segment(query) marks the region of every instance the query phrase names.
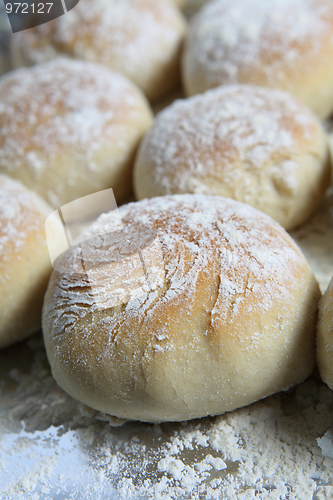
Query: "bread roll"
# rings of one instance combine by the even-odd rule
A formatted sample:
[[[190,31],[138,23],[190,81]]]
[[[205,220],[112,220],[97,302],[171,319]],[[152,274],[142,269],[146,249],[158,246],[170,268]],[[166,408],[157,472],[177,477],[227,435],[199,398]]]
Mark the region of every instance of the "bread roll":
[[[333,390],[333,276],[329,285],[319,304],[319,318],[317,332],[317,359],[319,371],[323,381]]]
[[[48,60],[60,53],[68,56],[102,64],[126,76],[138,85],[150,100],[156,100],[172,89],[179,81],[179,65],[180,51],[186,28],[186,23],[180,11],[168,0],[81,0],[73,10],[53,21],[19,33],[13,37],[11,50],[14,67],[25,66]]]
[[[329,0],[272,0],[268,1],[256,0],[216,0],[211,2],[200,11],[193,23],[186,41],[183,59],[183,79],[186,95],[193,95],[222,84],[247,83],[290,91],[311,108],[322,118],[329,116],[333,109],[333,2]]]
[[[247,205],[217,196],[191,195],[174,195],[123,205],[119,210],[123,227],[121,231],[115,212],[102,215],[84,235],[85,247],[79,245],[60,258],[58,270],[53,272],[44,302],[43,325],[45,344],[53,375],[62,388],[75,398],[93,408],[118,417],[152,422],[163,421],[177,421],[218,414],[240,407],[301,382],[310,374],[314,366],[315,351],[314,344],[317,304],[320,294],[318,285],[304,257],[289,235],[272,219]]]
[[[108,188],[113,188],[117,201],[126,198],[132,191],[131,171],[138,142],[152,123],[152,113],[145,97],[135,85],[124,77],[96,64],[60,57],[55,60],[28,68],[16,70],[0,78],[0,171],[23,182],[28,187],[34,190],[56,208],[82,196]]]
[[[51,264],[46,244],[44,222],[52,209],[39,197],[20,183],[0,174],[0,319],[0,349],[16,342],[22,340],[41,328],[41,312],[43,299],[51,271]]]
[[[225,196],[247,203],[268,214],[289,230],[306,221],[320,203],[330,182],[331,172],[331,162],[327,138],[319,121],[313,113],[291,95],[282,91],[245,85],[222,86],[191,98],[179,100],[159,114],[142,143],[137,156],[134,169],[134,180],[135,192],[138,199],[176,193],[201,193]]]

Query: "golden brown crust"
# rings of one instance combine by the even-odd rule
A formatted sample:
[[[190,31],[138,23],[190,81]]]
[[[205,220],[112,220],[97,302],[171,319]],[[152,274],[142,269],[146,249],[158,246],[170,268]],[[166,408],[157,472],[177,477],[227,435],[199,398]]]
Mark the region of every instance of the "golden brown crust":
[[[138,143],[152,121],[152,113],[146,99],[138,88],[124,77],[98,65],[60,57],[52,61],[33,67],[16,70],[5,76],[0,83],[0,171],[17,179],[39,194],[56,208],[75,199],[100,190],[112,187],[117,200],[122,200],[131,193],[131,169]]]
[[[229,85],[214,89],[188,99],[179,100],[159,114],[141,144],[134,166],[134,186],[137,199],[176,193],[200,193],[226,196],[247,203],[271,216],[289,230],[305,222],[322,200],[331,178],[331,161],[327,139],[322,126],[314,114],[291,95],[282,91],[247,85]]]
[[[186,28],[186,24],[180,12],[168,0],[122,0],[121,2],[113,0],[80,0],[79,4],[65,16],[19,34],[13,38],[12,52],[14,66],[29,65],[48,60],[60,53],[73,57],[101,64],[128,77],[140,87],[150,100],[156,100],[172,89],[179,81],[179,65],[180,51]]]
[[[333,277],[326,291],[319,304],[319,317],[317,331],[317,361],[320,374],[324,382],[333,390]]]
[[[0,309],[0,348],[4,347],[21,340],[38,330],[41,326],[41,314],[42,304],[51,269],[51,265],[46,244],[44,227],[46,218],[51,210],[38,196],[24,187],[19,183],[4,176],[0,175],[0,287],[1,304]]]
[[[114,224],[111,213],[98,220],[87,235],[92,237],[90,247],[97,275],[89,281],[87,274],[79,274],[82,253],[77,249],[62,260],[62,273],[54,272],[45,298],[43,325],[46,348],[54,376],[60,385],[74,397],[99,410],[121,417],[150,421],[182,420],[221,413],[249,403],[299,382],[311,373],[314,363],[314,336],[317,300],[320,294],[317,284],[302,254],[282,228],[268,217],[245,205],[218,197],[195,195],[156,198],[120,207],[124,230],[136,241],[146,263],[144,251],[150,241],[149,232],[157,235],[163,257],[162,262],[158,257],[158,245],[152,253],[156,279],[153,287],[149,273],[150,265],[145,267],[146,284],[140,281],[141,292],[129,298],[122,293],[137,270],[133,256],[124,263],[116,259],[111,268],[121,272],[122,265],[127,267],[127,283],[118,284],[116,291],[110,281],[106,282],[102,263],[113,258],[112,247]],[[92,239],[101,226],[111,232],[101,240]],[[97,290],[102,302],[96,303],[93,290]],[[68,272],[72,266],[76,274]]]
[[[197,17],[193,24],[186,42],[183,61],[183,77],[186,93],[192,95],[222,84],[247,83],[290,91],[311,108],[322,118],[329,116],[333,108],[333,69],[330,63],[333,56],[333,42],[331,34],[333,29],[333,4],[328,0],[276,0],[264,3],[259,0],[237,0],[233,3],[226,0],[218,0],[209,4]]]

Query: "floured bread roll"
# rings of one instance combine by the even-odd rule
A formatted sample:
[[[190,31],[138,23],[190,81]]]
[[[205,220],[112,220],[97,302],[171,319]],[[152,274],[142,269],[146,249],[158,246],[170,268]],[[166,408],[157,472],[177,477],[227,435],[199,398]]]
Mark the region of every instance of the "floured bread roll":
[[[11,51],[14,66],[25,66],[48,60],[60,53],[73,57],[101,64],[128,77],[140,87],[150,100],[155,100],[161,97],[179,82],[179,61],[181,47],[186,29],[186,22],[179,10],[167,0],[81,0],[74,9],[53,21],[19,33],[13,37]]]
[[[175,193],[201,193],[225,196],[247,203],[271,216],[288,230],[303,223],[319,205],[330,182],[331,164],[328,142],[322,126],[314,114],[291,95],[283,91],[244,85],[231,85],[217,88],[187,99],[179,100],[159,114],[143,141],[137,156],[134,169],[134,183],[137,199]]]
[[[119,209],[123,230],[114,212],[102,215],[82,237],[85,242],[60,257],[57,270],[53,272],[45,299],[43,313],[43,328],[47,353],[55,379],[69,394],[91,407],[118,417],[152,422],[163,421],[177,421],[218,414],[240,407],[301,382],[310,374],[314,366],[315,350],[314,344],[317,304],[320,294],[318,285],[304,257],[289,235],[272,219],[247,205],[217,196],[193,195],[174,195],[124,205]]]
[[[333,276],[329,285],[319,304],[319,318],[317,332],[317,359],[319,371],[323,381],[333,390]]]
[[[45,236],[45,221],[52,209],[39,197],[20,183],[0,174],[0,326],[0,349],[15,342],[22,340],[41,328],[41,312],[43,300],[51,270],[51,264],[47,248]]]
[[[185,46],[183,61],[183,80],[187,95],[192,95],[223,84],[246,83],[288,90],[310,107],[322,118],[326,117],[333,111],[333,2],[329,0],[272,0],[268,1],[256,0],[216,0],[211,2],[201,10],[192,24]]]
[[[0,171],[21,181],[40,195],[56,208],[82,196],[111,187],[118,201],[129,195],[132,189],[132,167],[137,146],[140,140],[152,123],[152,113],[144,95],[135,85],[124,77],[101,66],[60,57],[55,60],[32,67],[13,71],[0,79]]]

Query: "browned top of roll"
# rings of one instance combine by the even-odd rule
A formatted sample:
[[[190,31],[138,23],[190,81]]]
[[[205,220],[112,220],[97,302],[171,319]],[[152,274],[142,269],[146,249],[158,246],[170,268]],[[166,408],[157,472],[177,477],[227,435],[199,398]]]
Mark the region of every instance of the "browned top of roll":
[[[272,0],[268,1],[254,0],[216,0],[205,6],[193,22],[186,44],[184,59],[184,80],[187,93],[191,95],[216,86],[220,84],[249,83],[288,90],[296,95],[322,116],[327,116],[332,108],[331,84],[332,80],[331,62],[333,53],[333,3],[329,0]]]
[[[103,163],[100,158],[105,150],[111,146],[121,157],[129,154],[132,136],[139,135],[140,124],[146,120],[149,124],[150,112],[146,99],[137,86],[121,75],[99,65],[63,57],[59,57],[51,61],[28,68],[17,69],[3,77],[0,82],[0,171],[20,180],[26,185],[37,192],[56,207],[75,198],[75,187],[82,184],[82,179],[91,178],[86,184],[87,193],[78,192],[77,197],[88,194],[89,184],[97,186],[102,173]]]

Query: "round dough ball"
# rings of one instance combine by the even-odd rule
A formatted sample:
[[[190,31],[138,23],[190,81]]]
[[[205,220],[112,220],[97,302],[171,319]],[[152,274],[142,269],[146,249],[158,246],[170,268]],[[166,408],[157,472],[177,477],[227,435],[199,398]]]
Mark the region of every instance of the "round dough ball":
[[[134,170],[134,180],[135,192],[138,199],[176,193],[201,193],[225,196],[247,203],[268,214],[289,230],[306,221],[320,203],[330,182],[331,164],[327,138],[320,123],[314,114],[291,95],[283,91],[244,85],[232,85],[219,87],[188,99],[179,100],[159,114],[143,141],[137,155]]]
[[[0,174],[0,297],[0,349],[16,342],[22,340],[41,328],[41,313],[43,300],[51,270],[51,264],[46,243],[45,232],[45,220],[52,210],[39,196],[26,188],[20,183]]]
[[[46,349],[54,377],[63,389],[88,406],[118,417],[152,422],[163,421],[177,421],[218,414],[246,405],[304,380],[313,370],[315,359],[315,335],[317,302],[320,295],[318,285],[304,257],[289,235],[272,219],[251,207],[229,199],[202,195],[174,195],[123,205],[119,210],[123,226],[122,232],[115,212],[110,212],[101,216],[84,235],[85,247],[78,246],[62,257],[57,271],[53,272],[45,299],[43,313],[43,326]]]
[[[172,89],[179,81],[179,63],[181,47],[186,29],[186,23],[181,13],[169,0],[81,0],[73,10],[53,21],[19,33],[13,37],[11,50],[14,67],[25,66],[48,60],[61,53],[77,58],[101,64],[126,76],[138,85],[150,100],[156,100]]]
[[[101,66],[90,63],[60,57],[55,60],[28,68],[17,69],[0,79],[0,171],[19,180],[42,196],[55,208],[81,197],[111,187],[118,202],[132,192],[132,168],[136,149],[140,140],[152,123],[152,113],[145,97],[135,85],[124,77]]]
[[[322,380],[333,390],[333,276],[329,285],[319,304],[319,318],[317,332],[317,363]]]
[[[187,96],[199,93],[222,84],[247,83],[268,87],[278,88],[289,91],[310,107],[322,118],[326,117],[333,111],[333,2],[329,0],[272,0],[268,1],[256,0],[214,0],[202,9],[193,22],[185,44],[183,60],[183,80]]]

